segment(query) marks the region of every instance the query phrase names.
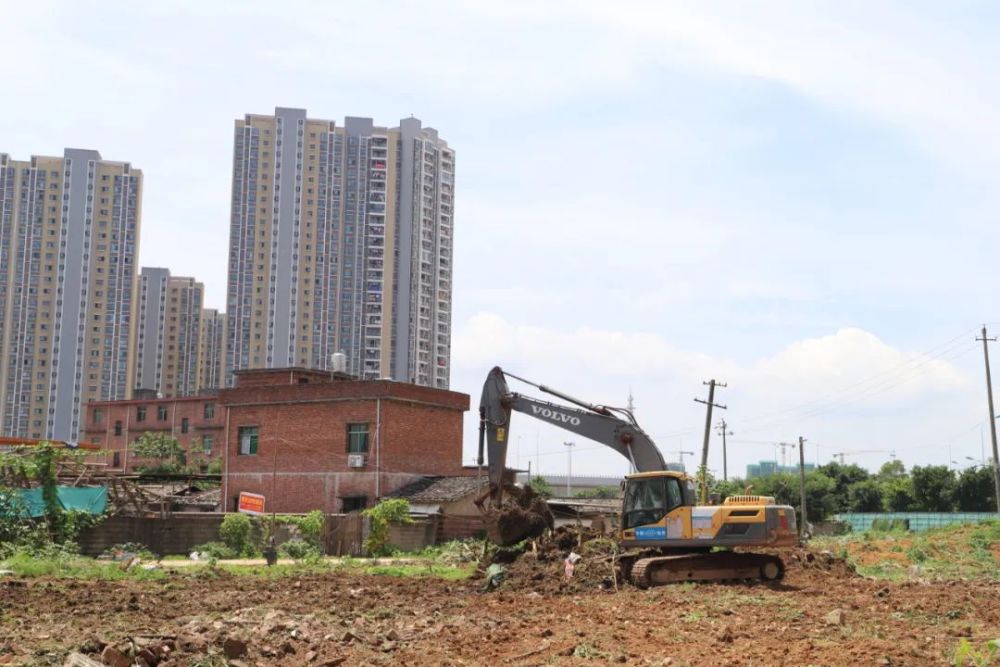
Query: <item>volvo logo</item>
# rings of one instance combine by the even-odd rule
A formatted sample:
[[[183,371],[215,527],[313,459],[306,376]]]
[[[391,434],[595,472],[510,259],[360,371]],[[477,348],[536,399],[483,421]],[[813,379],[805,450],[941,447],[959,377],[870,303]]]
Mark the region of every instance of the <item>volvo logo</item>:
[[[580,418],[569,414],[559,412],[546,407],[536,406],[532,406],[533,415],[548,419],[556,422],[569,424],[577,426],[581,424]]]

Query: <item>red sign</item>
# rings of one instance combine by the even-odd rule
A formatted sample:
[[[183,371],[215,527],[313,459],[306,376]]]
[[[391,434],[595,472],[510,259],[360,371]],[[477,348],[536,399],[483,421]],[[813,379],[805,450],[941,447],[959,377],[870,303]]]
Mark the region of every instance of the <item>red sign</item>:
[[[265,508],[265,496],[246,492],[241,492],[239,496],[238,507],[238,511],[244,513],[257,515],[264,514]]]

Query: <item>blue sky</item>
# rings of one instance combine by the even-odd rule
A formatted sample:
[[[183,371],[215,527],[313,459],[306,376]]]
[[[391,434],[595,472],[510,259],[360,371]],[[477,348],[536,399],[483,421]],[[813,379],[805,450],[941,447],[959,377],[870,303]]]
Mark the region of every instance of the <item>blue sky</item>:
[[[389,126],[411,113],[438,129],[458,152],[453,387],[477,398],[481,380],[494,364],[596,401],[621,404],[631,387],[641,422],[666,451],[699,447],[703,412],[692,400],[711,376],[731,383],[721,394],[734,435],[729,469],[775,455],[772,443],[806,435],[822,462],[840,450],[878,450],[850,459],[875,468],[893,451],[909,465],[978,459],[985,414],[981,351],[973,341],[978,324],[997,321],[997,178],[1000,162],[997,14],[994,3],[638,3],[258,2],[78,3],[5,3],[0,11],[0,42],[10,56],[1,60],[0,150],[21,159],[73,146],[99,149],[105,158],[130,161],[146,173],[140,261],[205,281],[210,306],[223,307],[233,119],[283,106],[305,107],[313,117],[370,116]],[[511,428],[544,471],[563,472],[565,434],[540,428],[525,416]],[[579,446],[574,471],[619,474],[626,468],[614,453]],[[473,456],[475,421],[469,416],[465,458]],[[710,466],[722,469],[716,440]]]

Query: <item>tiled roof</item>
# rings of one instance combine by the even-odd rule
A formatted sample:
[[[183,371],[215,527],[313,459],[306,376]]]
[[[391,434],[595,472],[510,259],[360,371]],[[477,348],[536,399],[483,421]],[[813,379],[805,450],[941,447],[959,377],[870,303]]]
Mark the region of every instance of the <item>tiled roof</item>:
[[[450,502],[466,497],[471,494],[480,493],[485,489],[487,483],[485,478],[479,478],[471,477],[425,477],[395,491],[389,496],[403,498],[414,504],[434,504]]]

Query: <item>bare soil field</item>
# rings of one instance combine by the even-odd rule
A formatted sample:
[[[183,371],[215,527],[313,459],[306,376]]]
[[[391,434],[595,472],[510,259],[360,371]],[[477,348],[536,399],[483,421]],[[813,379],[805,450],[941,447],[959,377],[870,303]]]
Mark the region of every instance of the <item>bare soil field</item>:
[[[560,563],[540,563],[531,573],[519,562],[498,590],[485,593],[482,579],[449,581],[438,578],[370,575],[345,569],[321,573],[269,577],[213,573],[170,572],[157,581],[90,581],[71,579],[6,577],[0,581],[0,664],[62,665],[74,650],[106,664],[213,665],[581,665],[610,663],[636,665],[950,665],[961,637],[970,638],[976,646],[1000,634],[1000,583],[994,580],[911,581],[889,582],[863,578],[828,555],[810,563],[802,550],[783,554],[790,567],[781,584],[681,584],[644,591],[629,587],[605,590],[595,575],[566,582]]]

